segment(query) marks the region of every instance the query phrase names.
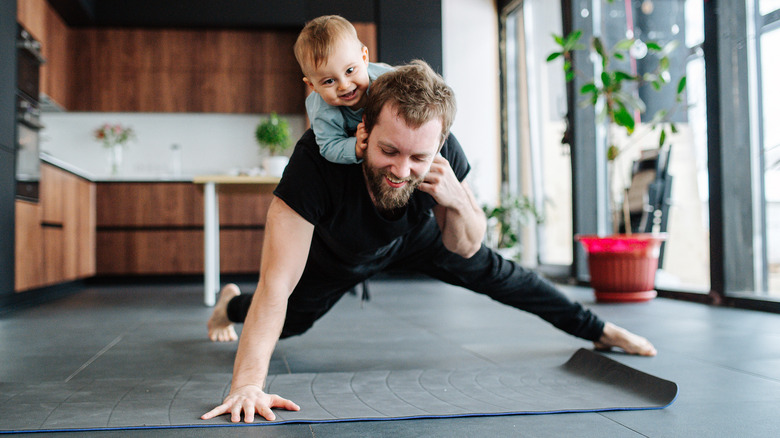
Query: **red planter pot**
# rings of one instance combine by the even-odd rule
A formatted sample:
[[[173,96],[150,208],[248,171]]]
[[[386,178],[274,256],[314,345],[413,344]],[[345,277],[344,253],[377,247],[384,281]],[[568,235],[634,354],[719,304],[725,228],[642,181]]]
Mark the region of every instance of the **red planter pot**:
[[[654,289],[654,284],[661,244],[666,238],[666,233],[651,234],[614,235],[606,237],[601,237],[593,235],[579,235],[574,237],[581,242],[588,254],[589,271],[591,276],[591,283],[598,301],[607,302],[636,302],[645,301],[655,298],[657,293]]]

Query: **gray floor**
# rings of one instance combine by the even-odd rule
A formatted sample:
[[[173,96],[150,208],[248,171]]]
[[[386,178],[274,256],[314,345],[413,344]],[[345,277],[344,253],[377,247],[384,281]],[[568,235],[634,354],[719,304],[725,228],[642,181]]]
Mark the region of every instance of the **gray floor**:
[[[635,368],[676,382],[680,387],[677,401],[667,410],[396,421],[206,429],[181,429],[142,431],[89,432],[87,436],[276,436],[313,437],[387,436],[617,436],[775,436],[780,426],[780,315],[707,306],[664,299],[642,304],[595,304],[588,289],[566,287],[565,291],[607,319],[650,337],[661,353],[655,358],[639,358],[611,352],[608,356]],[[542,321],[469,292],[431,281],[385,280],[371,282],[372,300],[362,306],[356,297],[347,296],[306,335],[280,342],[271,364],[271,373],[340,372],[465,367],[514,364],[559,365],[587,343],[556,331]],[[48,382],[82,382],[97,379],[173,379],[185,375],[230,373],[236,344],[213,344],[205,338],[205,321],[211,311],[202,305],[199,285],[94,287],[60,300],[0,317],[0,384],[7,385]],[[216,393],[205,404],[217,404],[221,394]],[[0,391],[0,404],[9,400]],[[74,436],[73,432],[46,436]]]

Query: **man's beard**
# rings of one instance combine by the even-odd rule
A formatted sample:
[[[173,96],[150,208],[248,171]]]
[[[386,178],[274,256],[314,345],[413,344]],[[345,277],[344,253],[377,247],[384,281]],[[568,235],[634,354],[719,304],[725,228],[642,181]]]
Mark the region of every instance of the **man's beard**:
[[[404,179],[407,183],[402,187],[398,188],[394,188],[388,185],[384,180],[387,174],[393,176],[393,180],[397,180],[393,175],[386,171],[375,168],[371,165],[369,157],[367,155],[363,164],[366,180],[376,208],[382,213],[389,213],[406,206],[412,194],[418,185],[423,181],[423,177],[416,177],[410,176]]]

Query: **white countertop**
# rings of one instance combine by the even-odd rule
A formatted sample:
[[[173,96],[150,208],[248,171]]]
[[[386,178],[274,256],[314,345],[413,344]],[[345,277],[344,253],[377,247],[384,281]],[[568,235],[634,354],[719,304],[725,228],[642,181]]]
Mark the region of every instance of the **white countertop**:
[[[43,151],[40,155],[42,161],[60,168],[77,176],[93,182],[193,182],[195,175],[150,174],[123,174],[115,175],[95,174],[87,171]]]

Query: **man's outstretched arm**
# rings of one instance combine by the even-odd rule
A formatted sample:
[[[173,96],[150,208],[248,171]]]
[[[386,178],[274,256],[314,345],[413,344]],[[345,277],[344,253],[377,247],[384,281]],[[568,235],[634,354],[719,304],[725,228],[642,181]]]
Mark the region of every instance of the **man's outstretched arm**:
[[[272,394],[266,394],[263,389],[268,372],[270,359],[283,327],[287,308],[287,301],[302,274],[308,255],[314,227],[280,199],[275,197],[270,206],[266,224],[260,273],[260,279],[245,321],[236,356],[230,393],[220,406],[203,415],[201,419],[208,419],[230,412],[232,422],[240,422],[242,412],[246,423],[252,423],[255,411],[271,422],[276,418],[270,408],[281,408],[298,411],[298,406],[291,401]]]
[[[483,212],[479,207],[467,183],[459,181],[446,159],[440,156],[436,156],[430,169],[419,189],[433,196],[438,204],[434,209],[434,213],[442,233],[442,240],[447,249],[465,258],[471,258],[480,248],[486,228],[486,219]]]

